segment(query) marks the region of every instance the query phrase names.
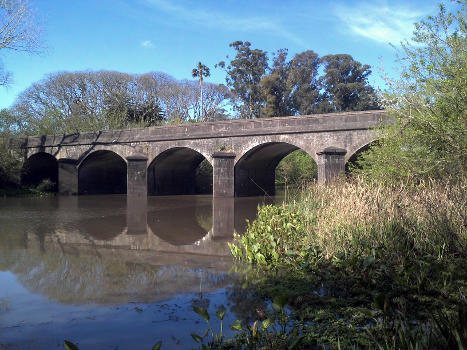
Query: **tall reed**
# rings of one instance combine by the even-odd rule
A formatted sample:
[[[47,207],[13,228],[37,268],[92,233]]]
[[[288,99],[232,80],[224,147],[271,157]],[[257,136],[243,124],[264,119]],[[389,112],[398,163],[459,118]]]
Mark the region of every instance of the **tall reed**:
[[[358,178],[351,181],[340,182],[327,186],[312,185],[303,188],[298,197],[286,205],[295,211],[301,212],[308,218],[302,244],[319,246],[329,258],[337,253],[352,254],[359,254],[372,249],[382,249],[388,253],[410,255],[429,254],[441,259],[451,254],[466,255],[467,231],[467,196],[467,181],[451,183],[447,181],[426,181],[415,184],[401,183],[394,185],[384,185],[365,181]]]

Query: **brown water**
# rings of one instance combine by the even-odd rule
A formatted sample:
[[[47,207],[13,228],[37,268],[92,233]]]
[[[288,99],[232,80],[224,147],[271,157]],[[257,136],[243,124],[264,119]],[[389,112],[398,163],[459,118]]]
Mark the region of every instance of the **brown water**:
[[[182,196],[148,197],[147,201],[112,195],[108,196],[82,196],[34,198],[0,198],[0,348],[42,349],[63,348],[63,339],[77,343],[81,349],[105,348],[110,349],[133,348],[150,349],[156,341],[163,340],[163,349],[184,349],[196,346],[189,333],[202,333],[206,328],[204,321],[192,311],[194,305],[205,306],[212,316],[219,305],[224,304],[228,309],[226,325],[237,319],[244,319],[254,309],[241,287],[239,275],[231,272],[232,260],[227,244],[232,239],[234,231],[241,233],[246,229],[246,220],[255,218],[258,204],[264,202],[263,198],[214,199],[210,196]]]

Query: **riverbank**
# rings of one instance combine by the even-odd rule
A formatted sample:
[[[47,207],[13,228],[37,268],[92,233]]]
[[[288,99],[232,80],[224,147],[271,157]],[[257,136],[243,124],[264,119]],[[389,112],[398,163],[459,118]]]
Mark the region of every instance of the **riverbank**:
[[[465,314],[466,296],[466,182],[451,183],[431,181],[417,184],[382,185],[357,180],[328,187],[313,186],[304,190],[286,204],[279,206],[264,206],[244,236],[236,238],[236,242],[230,246],[234,257],[254,265],[245,278],[245,287],[253,288],[264,299],[271,300],[278,295],[286,295],[289,308],[289,333],[294,331],[302,337],[296,348],[349,348],[366,349],[449,348],[464,349],[467,345]],[[290,346],[285,337],[279,338],[267,328],[262,334],[256,348]],[[247,332],[235,340],[235,347],[245,347],[249,336]]]
[[[54,193],[52,192],[47,192],[32,188],[2,188],[4,189],[0,189],[0,197],[24,197],[29,196],[34,197],[38,197],[54,195]]]

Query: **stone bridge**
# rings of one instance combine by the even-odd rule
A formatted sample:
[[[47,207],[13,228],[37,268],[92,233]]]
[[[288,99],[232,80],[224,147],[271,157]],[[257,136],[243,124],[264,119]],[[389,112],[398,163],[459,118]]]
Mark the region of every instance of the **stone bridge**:
[[[125,193],[133,195],[197,194],[196,172],[200,163],[205,159],[212,165],[212,192],[215,197],[224,197],[274,194],[275,169],[281,159],[294,150],[301,149],[314,159],[318,167],[318,183],[326,183],[344,171],[346,163],[379,137],[373,127],[388,121],[384,111],[363,111],[342,113],[246,120],[233,120],[216,122],[93,132],[61,135],[47,135],[27,138],[23,145],[26,154],[24,183],[36,184],[47,177],[57,184],[60,194],[113,193]]]

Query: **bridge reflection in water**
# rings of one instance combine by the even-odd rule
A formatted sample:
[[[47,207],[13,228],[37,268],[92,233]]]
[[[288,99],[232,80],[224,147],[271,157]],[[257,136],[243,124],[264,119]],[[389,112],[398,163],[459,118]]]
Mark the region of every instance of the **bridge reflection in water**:
[[[15,348],[63,349],[63,338],[79,342],[80,348],[113,348],[117,345],[128,349],[137,345],[148,349],[158,340],[162,340],[165,348],[182,349],[195,347],[189,332],[200,334],[205,331],[205,325],[193,311],[193,306],[204,306],[212,315],[221,303],[228,308],[224,324],[229,324],[238,319],[252,321],[256,316],[256,308],[265,309],[264,301],[252,298],[252,291],[244,287],[245,277],[238,273],[231,273],[232,261],[227,244],[235,231],[241,233],[246,227],[245,219],[254,217],[261,198],[213,198],[209,195],[148,197],[147,201],[120,195],[84,196],[54,196],[42,198],[0,198],[0,323],[1,342]]]
[[[245,219],[251,219],[255,217],[258,204],[264,202],[263,198],[213,198],[209,196],[172,196],[143,199],[136,197],[113,195],[109,196],[60,196],[47,199],[19,198],[0,202],[2,224],[0,228],[0,265],[2,269],[13,272],[24,287],[33,293],[45,295],[52,300],[67,304],[97,303],[106,304],[118,302],[162,300],[178,293],[198,292],[203,280],[203,290],[214,290],[229,285],[232,277],[227,274],[233,263],[227,243],[233,238],[233,232],[242,233],[246,227]]]

